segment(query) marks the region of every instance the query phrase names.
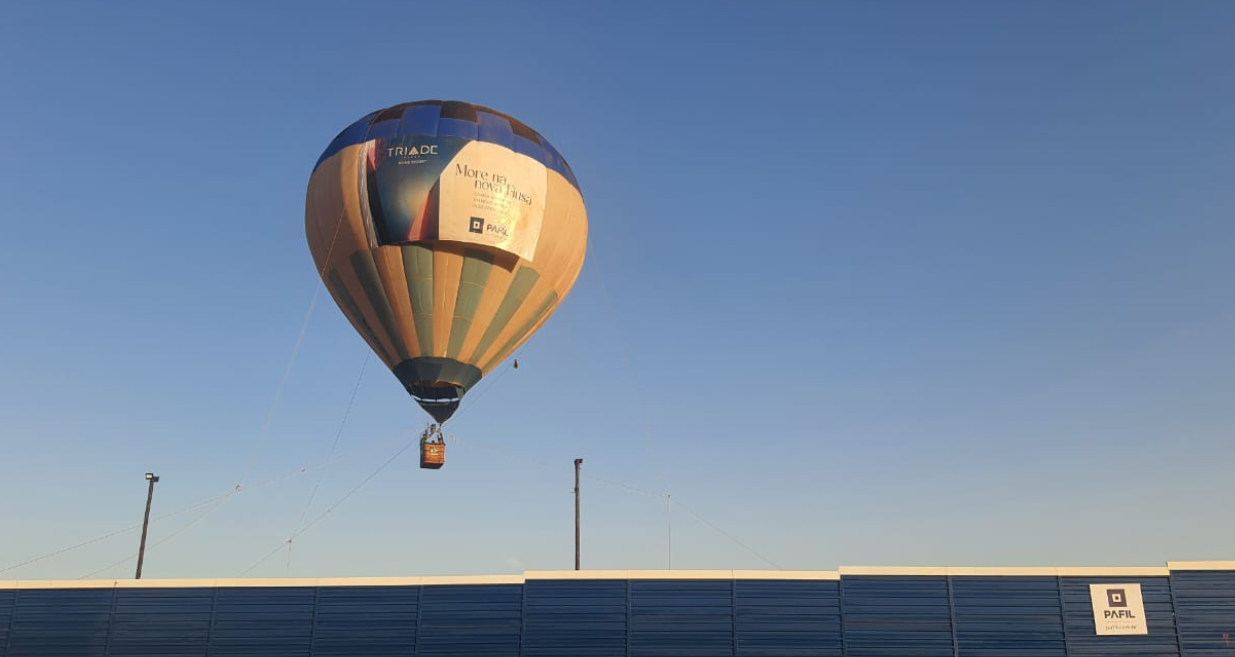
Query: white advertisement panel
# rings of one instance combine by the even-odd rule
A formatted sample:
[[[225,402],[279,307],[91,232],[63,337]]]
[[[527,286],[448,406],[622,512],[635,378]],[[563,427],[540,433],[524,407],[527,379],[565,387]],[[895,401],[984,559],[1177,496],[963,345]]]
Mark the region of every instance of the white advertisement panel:
[[[1148,632],[1140,583],[1112,583],[1110,584],[1090,584],[1091,601],[1097,635],[1144,635]]]

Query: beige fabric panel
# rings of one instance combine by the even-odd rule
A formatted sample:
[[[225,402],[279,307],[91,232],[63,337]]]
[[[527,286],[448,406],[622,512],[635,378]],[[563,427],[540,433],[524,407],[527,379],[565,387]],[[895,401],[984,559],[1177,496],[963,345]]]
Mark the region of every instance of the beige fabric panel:
[[[378,248],[374,254],[375,263],[403,343],[407,351],[405,357],[420,356],[407,281],[403,263],[402,250],[399,246],[384,246]]]
[[[379,319],[379,318],[354,271],[347,260],[343,260],[339,266],[331,270],[337,272],[344,283],[348,293],[352,298],[362,314],[363,319],[367,323],[387,354],[397,358],[398,352]],[[387,366],[392,368],[398,363],[392,363],[383,359]]]
[[[368,336],[359,322],[359,318],[354,317],[350,311],[341,303],[336,302],[341,312],[351,325],[355,331],[366,343],[370,348],[375,356],[390,368],[394,366],[382,356],[382,352],[379,348],[380,343],[374,343]]]
[[[490,272],[469,331],[460,351],[461,358],[467,359],[475,352],[485,332],[486,327],[491,323],[514,278],[514,270],[522,260],[514,256],[498,252]]]
[[[559,242],[565,249],[563,265],[558,268],[551,282],[552,288],[559,294],[559,304],[567,295],[580,275],[587,249],[588,227],[586,212],[581,195],[576,189],[558,175],[551,179],[551,188],[554,180],[561,185],[561,194],[572,198]]]
[[[429,355],[437,357],[445,357],[448,349],[450,331],[453,319],[463,265],[462,246],[452,243],[439,242],[433,245],[433,328],[435,338],[433,346],[434,353]]]
[[[326,169],[330,167],[335,170],[333,175],[337,176],[338,163],[335,157],[321,165],[311,178],[306,195],[306,238],[319,273],[324,272],[329,266],[326,260],[331,235],[323,235],[327,225],[334,226],[341,220],[344,212],[343,197],[335,177],[331,177]]]
[[[434,353],[421,355],[401,248],[389,245],[372,252],[380,280],[390,305],[400,340],[392,340],[356,275],[350,259],[356,252],[370,249],[359,193],[360,145],[347,147],[321,164],[311,178],[306,201],[306,233],[313,258],[324,278],[335,269],[362,316],[349,321],[364,320],[387,353],[393,358],[423,356],[446,357],[464,261],[463,251],[477,246],[440,242],[431,245],[433,252],[433,282],[432,317]],[[581,193],[556,172],[548,170],[544,220],[534,262],[527,263],[510,254],[494,250],[494,262],[458,356],[477,366],[501,363],[547,320],[578,278],[586,251],[587,219]],[[475,353],[508,292],[519,266],[530,266],[540,275],[536,283],[484,354]],[[552,310],[529,331],[520,331],[553,292],[559,297]],[[408,353],[400,355],[394,345],[401,340]],[[513,338],[518,338],[511,349],[501,349]],[[389,368],[398,364],[387,362]]]
[[[552,282],[552,288],[558,295],[557,307],[563,302],[573,287],[581,273],[583,263],[586,256],[586,251],[588,228],[585,209],[581,197],[574,188],[570,186],[569,190],[578,197],[578,202],[573,211],[568,226],[577,232],[572,236],[567,236],[566,243],[578,246],[571,251],[569,259],[561,270],[561,276],[556,280]],[[511,351],[518,349],[547,322],[552,313],[543,316]]]
[[[364,333],[354,320],[361,319],[369,326],[385,352],[393,358],[400,356],[373,307],[371,301],[356,276],[350,258],[359,251],[370,249],[359,197],[359,154],[361,146],[357,145],[344,149],[322,163],[310,178],[308,197],[310,204],[306,208],[306,233],[315,262],[324,280],[333,271],[337,272],[361,314],[361,318],[348,318],[359,333]],[[375,263],[389,298],[396,289],[391,283],[405,280],[401,272],[391,281],[382,260],[389,261],[390,256],[375,252]],[[401,332],[403,325],[397,306],[393,306]],[[336,300],[345,317],[349,312]],[[387,367],[393,367],[398,362],[386,362]],[[398,265],[401,269],[401,257],[396,253]],[[406,283],[401,283],[403,288],[406,296]],[[381,356],[379,349],[374,352]]]
[[[586,250],[587,223],[585,211],[580,193],[557,172],[549,171],[545,213],[535,261],[530,265],[541,275],[528,296],[487,352],[475,359],[487,375],[489,370],[504,360],[528,339],[534,331],[526,331],[509,350],[499,352],[534,315],[545,298],[553,291],[558,293],[559,298],[546,317],[552,314],[560,304],[573,281],[577,278]]]
[[[341,151],[322,163],[310,179],[309,196],[314,203],[306,209],[306,230],[310,246],[320,270],[336,266],[358,251],[370,249],[361,210],[358,181],[359,171],[358,157],[360,146],[353,146]],[[323,262],[329,252],[331,263]],[[340,225],[340,212],[343,218]]]

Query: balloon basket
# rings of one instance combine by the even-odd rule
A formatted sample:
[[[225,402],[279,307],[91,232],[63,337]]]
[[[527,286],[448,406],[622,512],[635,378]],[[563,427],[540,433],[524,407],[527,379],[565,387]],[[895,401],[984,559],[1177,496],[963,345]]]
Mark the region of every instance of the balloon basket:
[[[445,453],[445,447],[444,443],[423,443],[421,446],[420,467],[423,469],[439,469],[444,465]]]
[[[421,435],[420,444],[420,469],[439,469],[444,465],[445,457],[445,443],[443,433],[438,425],[429,425]]]

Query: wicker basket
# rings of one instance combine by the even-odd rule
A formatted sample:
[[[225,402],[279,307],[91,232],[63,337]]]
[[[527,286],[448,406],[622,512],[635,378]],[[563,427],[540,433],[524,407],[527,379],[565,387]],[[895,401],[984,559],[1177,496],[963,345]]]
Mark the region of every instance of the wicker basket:
[[[444,442],[423,442],[421,446],[420,467],[427,469],[439,469],[444,465],[445,453],[445,446]]]

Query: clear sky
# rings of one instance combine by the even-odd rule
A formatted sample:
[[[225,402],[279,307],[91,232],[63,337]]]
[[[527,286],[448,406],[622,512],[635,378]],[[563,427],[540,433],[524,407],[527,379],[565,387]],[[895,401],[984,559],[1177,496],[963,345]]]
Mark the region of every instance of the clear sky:
[[[159,473],[145,577],[316,576],[505,573],[573,567],[573,458],[583,457],[584,568],[832,569],[840,565],[1140,565],[1235,556],[1235,75],[1235,4],[1227,2],[679,2],[264,3],[12,2],[0,4],[0,579],[132,576],[149,469]],[[518,358],[482,382],[452,423],[448,465],[438,472],[420,470],[405,446],[428,421],[323,292],[304,324],[318,281],[303,236],[304,189],[316,158],[340,129],[376,108],[423,98],[463,99],[512,114],[546,135],[571,163],[585,193],[591,228],[588,260],[573,293]],[[12,566],[116,531],[115,535],[28,565]]]

